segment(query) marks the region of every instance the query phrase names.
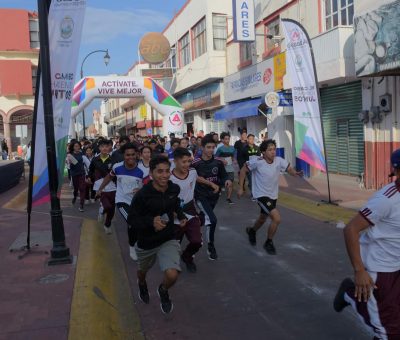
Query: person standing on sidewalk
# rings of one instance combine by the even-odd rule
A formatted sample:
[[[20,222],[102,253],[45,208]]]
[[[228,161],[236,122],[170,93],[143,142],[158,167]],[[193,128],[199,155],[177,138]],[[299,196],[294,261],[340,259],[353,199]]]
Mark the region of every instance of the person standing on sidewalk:
[[[107,234],[111,234],[111,225],[115,212],[115,205],[116,185],[113,181],[109,182],[106,186],[99,190],[105,177],[108,175],[112,168],[113,164],[110,155],[112,145],[112,141],[104,139],[99,142],[99,146],[100,154],[92,160],[89,170],[89,176],[94,185],[94,189],[96,192],[96,197],[100,197],[100,203],[98,220],[103,221],[105,215],[104,229]]]
[[[120,150],[124,157],[124,161],[114,164],[111,171],[104,179],[99,189],[100,192],[112,181],[116,182],[116,188],[115,203],[118,210],[125,221],[127,221],[130,205],[136,192],[142,187],[144,175],[142,170],[139,167],[137,163],[137,159],[139,152],[135,144],[131,143],[125,143]],[[130,257],[136,261],[137,257],[135,249],[135,245],[137,241],[137,236],[132,227],[128,223],[127,227],[130,250]]]
[[[208,245],[207,250],[210,260],[217,260],[218,256],[214,243],[217,220],[214,210],[219,198],[219,192],[220,186],[224,185],[228,189],[232,187],[232,183],[229,179],[222,161],[214,158],[214,151],[216,146],[216,142],[211,134],[207,134],[202,140],[202,147],[203,149],[201,158],[195,159],[192,164],[192,166],[197,172],[199,179],[195,188],[195,199],[196,203],[200,209],[205,215],[207,228],[207,237]]]
[[[234,181],[234,170],[233,163],[235,151],[234,147],[230,145],[230,137],[229,133],[223,132],[220,137],[223,144],[216,150],[215,157],[223,159],[224,166],[229,180],[233,183]],[[233,189],[233,186],[230,186],[227,190],[226,194],[226,199],[229,204],[234,204],[231,198]]]
[[[354,281],[348,278],[342,281],[333,303],[335,311],[340,312],[346,307],[351,305],[364,322],[375,334],[374,339],[400,339],[400,148],[391,154],[391,163],[397,180],[387,185],[375,193],[366,204],[344,229],[344,236],[348,254],[354,270]]]
[[[167,157],[161,156],[157,156],[150,161],[150,174],[153,180],[136,193],[131,205],[128,216],[128,222],[137,233],[138,239],[136,246],[136,251],[138,258],[138,269],[137,273],[139,290],[139,297],[142,302],[148,304],[150,300],[146,279],[147,273],[158,259],[160,267],[164,274],[163,280],[156,291],[161,301],[160,307],[163,313],[167,314],[173,311],[173,304],[169,297],[169,290],[175,283],[181,270],[180,265],[180,244],[175,238],[175,229],[174,220],[176,215],[182,229],[187,221],[186,217],[181,207],[179,195],[180,191],[180,187],[170,181],[170,163]]]
[[[185,234],[189,242],[189,243],[183,252],[181,258],[186,265],[188,271],[194,273],[198,270],[193,260],[196,253],[198,252],[202,245],[201,222],[197,212],[194,200],[194,193],[196,182],[198,178],[196,170],[190,167],[192,159],[190,151],[186,148],[179,147],[174,152],[174,159],[175,167],[171,173],[171,181],[180,187],[180,192],[179,197],[181,202],[181,206],[185,214],[188,221],[183,228],[179,227],[177,230],[177,238],[181,243]]]
[[[253,226],[246,228],[250,244],[256,246],[256,233],[266,221],[269,215],[271,222],[267,234],[267,239],[263,246],[267,253],[271,255],[276,255],[276,250],[273,243],[273,239],[281,220],[279,211],[276,207],[278,197],[279,183],[279,179],[281,172],[285,171],[293,176],[302,176],[303,172],[294,170],[285,159],[276,156],[276,142],[270,139],[261,143],[260,148],[262,156],[248,161],[241,169],[238,193],[239,199],[243,194],[243,189],[244,181],[248,172],[251,172],[252,178],[252,195],[256,200],[261,209],[260,214]]]
[[[77,140],[69,144],[69,152],[67,156],[67,161],[69,164],[73,187],[73,195],[72,204],[74,205],[77,199],[79,193],[80,200],[79,211],[82,212],[84,211],[84,205],[86,190],[86,177],[83,158],[83,154],[81,150],[81,145]]]

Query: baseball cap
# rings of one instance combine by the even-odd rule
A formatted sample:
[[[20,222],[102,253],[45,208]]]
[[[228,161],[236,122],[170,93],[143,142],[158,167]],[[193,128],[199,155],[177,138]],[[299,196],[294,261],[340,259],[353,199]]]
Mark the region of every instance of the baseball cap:
[[[391,163],[394,169],[400,169],[400,149],[398,149],[394,151],[391,156]]]

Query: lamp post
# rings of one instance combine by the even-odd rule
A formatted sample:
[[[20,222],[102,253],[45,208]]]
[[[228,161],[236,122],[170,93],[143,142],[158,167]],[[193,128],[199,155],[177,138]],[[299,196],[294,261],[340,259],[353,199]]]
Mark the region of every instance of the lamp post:
[[[97,53],[105,53],[104,57],[104,62],[106,66],[107,66],[110,60],[110,56],[108,52],[108,48],[107,50],[97,50],[93,51],[86,55],[82,62],[80,70],[80,75],[82,80],[83,78],[83,66],[87,58],[91,55]],[[82,117],[83,133],[83,137],[86,138],[86,133],[85,128],[86,130],[85,117],[85,113],[83,109],[82,112]]]

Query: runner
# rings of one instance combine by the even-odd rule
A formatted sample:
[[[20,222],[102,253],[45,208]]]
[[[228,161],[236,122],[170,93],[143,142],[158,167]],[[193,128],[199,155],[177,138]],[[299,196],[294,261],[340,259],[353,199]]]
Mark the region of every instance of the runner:
[[[201,158],[195,159],[192,164],[192,167],[196,169],[199,179],[195,188],[195,200],[197,204],[206,217],[208,249],[207,250],[210,260],[216,260],[218,257],[214,244],[216,227],[217,223],[217,218],[213,210],[218,202],[220,185],[224,185],[228,189],[232,186],[232,182],[229,180],[222,161],[215,159],[213,155],[216,145],[212,135],[206,135],[202,140],[202,154]]]
[[[366,204],[344,229],[344,236],[348,254],[354,270],[354,282],[349,278],[342,281],[334,301],[334,309],[339,312],[349,305],[353,307],[367,326],[375,333],[374,339],[400,339],[400,208],[400,148],[391,154],[391,163],[394,170],[394,174],[397,178],[396,182],[387,185],[373,195]]]
[[[273,242],[273,238],[276,232],[281,219],[279,211],[276,207],[278,196],[279,182],[279,178],[281,171],[285,171],[293,176],[302,176],[304,172],[294,170],[286,160],[280,157],[276,156],[276,142],[272,139],[263,142],[260,146],[260,150],[262,157],[250,160],[241,168],[239,184],[238,195],[239,199],[243,194],[244,181],[248,172],[251,171],[252,177],[252,195],[256,200],[261,209],[260,214],[253,227],[247,227],[246,230],[251,245],[256,245],[256,233],[266,221],[269,216],[272,219],[267,233],[267,239],[263,246],[267,253],[271,255],[276,255],[276,250]]]
[[[110,182],[116,179],[116,188],[115,203],[119,212],[125,221],[127,221],[128,214],[130,205],[136,192],[142,187],[143,183],[144,174],[137,163],[138,149],[136,145],[132,143],[126,143],[120,149],[124,157],[124,161],[116,164],[112,168],[111,172],[105,177],[99,189],[100,193]],[[133,230],[133,228],[128,224],[127,228],[130,248],[130,256],[133,260],[137,260],[135,248],[137,237]]]
[[[77,141],[72,141],[69,146],[69,153],[67,156],[67,162],[69,163],[70,173],[72,179],[73,187],[73,195],[72,204],[74,205],[76,201],[79,191],[80,202],[79,211],[82,212],[84,211],[84,205],[86,189],[85,172],[83,158],[83,154],[81,150],[81,144]]]
[[[250,135],[247,135],[247,144],[243,146],[242,151],[242,158],[243,164],[251,159],[257,159],[261,154],[258,146],[254,143],[255,137],[253,134],[248,134]],[[251,180],[252,176],[250,172],[247,174],[248,186],[248,187],[251,193],[252,190],[252,184]]]
[[[168,153],[168,157],[171,161],[173,158],[173,154],[176,148],[179,147],[180,141],[179,139],[175,139],[175,138],[170,142],[171,144],[171,148],[169,149],[167,155]]]
[[[149,164],[151,159],[153,155],[152,148],[149,146],[145,146],[141,148],[140,153],[140,160],[138,164],[138,166],[143,172],[143,184],[147,184],[149,180],[149,170],[150,172]]]
[[[167,314],[173,311],[173,304],[169,297],[168,291],[175,283],[181,270],[180,265],[180,247],[179,243],[175,238],[175,234],[174,215],[176,214],[180,222],[180,227],[184,227],[187,221],[186,217],[181,208],[179,196],[180,191],[180,187],[170,181],[170,163],[167,157],[161,156],[157,156],[150,161],[150,174],[153,180],[144,186],[136,195],[131,205],[128,217],[128,222],[137,233],[138,239],[136,246],[136,251],[138,258],[138,269],[137,273],[139,290],[139,297],[142,302],[149,304],[150,298],[146,281],[146,274],[158,259],[160,267],[164,274],[163,282],[158,287],[157,292],[160,298],[161,302],[160,306],[163,313]]]
[[[236,141],[234,145],[234,147],[236,151],[236,159],[239,166],[239,178],[240,176],[240,168],[241,170],[246,161],[243,158],[243,149],[244,147],[247,143],[247,130],[246,132],[242,130],[240,140]]]
[[[234,180],[234,170],[233,163],[235,150],[233,146],[230,145],[230,136],[227,132],[223,132],[220,137],[223,144],[216,150],[215,156],[223,158],[223,162],[229,179],[233,184]],[[232,186],[227,189],[227,194],[226,199],[228,203],[232,205],[234,203],[231,199],[233,188]]]
[[[174,151],[174,159],[175,167],[171,173],[171,181],[180,187],[180,192],[179,196],[182,208],[188,220],[184,228],[178,228],[177,233],[177,239],[182,242],[183,237],[185,234],[189,242],[181,257],[189,272],[194,273],[197,271],[197,267],[193,260],[196,253],[198,252],[202,245],[201,222],[196,210],[194,199],[194,192],[196,183],[198,176],[195,169],[190,169],[192,158],[192,156],[188,149],[180,147]]]
[[[104,178],[108,175],[112,168],[112,161],[110,155],[112,145],[112,141],[106,139],[99,141],[99,146],[100,154],[92,160],[89,170],[89,177],[92,183],[94,183],[93,189],[96,191],[96,197],[100,197],[100,203],[98,219],[99,221],[103,221],[105,215],[104,229],[107,235],[111,233],[111,225],[112,219],[115,213],[115,200],[116,186],[114,182],[111,182],[99,192],[99,190]]]
[[[90,164],[94,157],[93,154],[93,149],[91,145],[88,145],[85,149],[85,155],[83,155],[83,159],[85,171],[86,178],[85,195],[85,199],[87,203],[91,203],[91,200],[95,200],[95,192],[93,189],[93,184],[89,179],[89,170]]]

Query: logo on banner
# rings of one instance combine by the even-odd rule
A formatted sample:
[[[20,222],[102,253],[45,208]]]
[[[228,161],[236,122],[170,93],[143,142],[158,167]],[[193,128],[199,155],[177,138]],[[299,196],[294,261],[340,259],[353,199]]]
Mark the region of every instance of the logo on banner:
[[[294,49],[308,44],[308,42],[298,28],[293,28],[289,33],[290,42],[287,45],[287,49]]]
[[[60,36],[64,39],[68,39],[72,36],[74,27],[74,22],[72,18],[68,16],[67,16],[61,21],[60,26]]]
[[[263,78],[263,80],[264,84],[268,85],[270,82],[272,78],[273,73],[271,69],[272,68],[267,68],[264,73]]]
[[[295,56],[295,66],[297,71],[303,71],[304,67],[303,69],[303,59],[301,55],[297,54]]]
[[[182,113],[179,111],[173,111],[169,116],[169,121],[171,125],[178,127],[182,125],[183,124],[183,120]]]

